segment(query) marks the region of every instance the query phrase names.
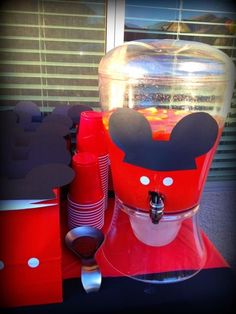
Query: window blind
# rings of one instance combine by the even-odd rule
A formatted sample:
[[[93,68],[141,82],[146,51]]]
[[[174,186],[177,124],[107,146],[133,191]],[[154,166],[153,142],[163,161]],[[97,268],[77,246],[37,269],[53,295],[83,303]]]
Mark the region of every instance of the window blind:
[[[63,104],[86,104],[95,108],[99,106],[98,81],[98,65],[105,52],[105,40],[106,6],[104,0],[88,0],[84,1],[76,0],[10,0],[1,5],[0,18],[0,110],[12,109],[18,101],[32,101],[39,105],[42,111],[50,111],[56,106]]]
[[[211,0],[209,1],[168,0],[164,1],[158,0],[154,1],[150,0],[143,1],[135,0],[127,0],[125,8],[125,27],[124,40],[127,41],[139,39],[150,38],[162,39],[164,38],[190,40],[202,42],[212,45],[223,51],[236,63],[236,13],[234,13],[234,5],[232,1]],[[231,108],[226,121],[224,131],[208,176],[208,180],[236,180],[236,85],[231,104]]]

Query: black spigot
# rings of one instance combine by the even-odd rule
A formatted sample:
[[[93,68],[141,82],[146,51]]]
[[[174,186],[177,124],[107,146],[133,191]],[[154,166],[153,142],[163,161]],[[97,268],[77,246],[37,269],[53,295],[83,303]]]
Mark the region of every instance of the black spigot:
[[[150,191],[149,193],[150,197],[150,217],[152,221],[154,224],[158,224],[160,220],[163,215],[164,208],[164,204],[162,199],[159,193],[158,193],[154,191]]]

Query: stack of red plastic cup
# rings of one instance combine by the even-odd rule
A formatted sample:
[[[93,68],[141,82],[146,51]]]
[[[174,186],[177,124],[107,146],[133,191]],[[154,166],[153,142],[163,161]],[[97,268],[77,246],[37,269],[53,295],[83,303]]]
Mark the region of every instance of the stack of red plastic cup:
[[[80,123],[77,129],[76,142],[76,152],[89,152],[95,154],[98,158],[102,187],[105,199],[105,210],[107,207],[108,191],[109,175],[108,177],[109,171],[109,158],[107,146],[105,138],[105,132],[102,119],[103,115],[102,112],[89,111],[85,111],[81,113],[80,119]]]
[[[104,198],[104,194],[102,188],[97,156],[91,153],[87,152],[80,152],[75,154],[72,158],[72,167],[75,172],[75,177],[70,185],[69,190],[67,207],[68,211],[68,223],[69,229],[85,225],[96,227],[100,229],[104,226],[104,205],[105,207]]]

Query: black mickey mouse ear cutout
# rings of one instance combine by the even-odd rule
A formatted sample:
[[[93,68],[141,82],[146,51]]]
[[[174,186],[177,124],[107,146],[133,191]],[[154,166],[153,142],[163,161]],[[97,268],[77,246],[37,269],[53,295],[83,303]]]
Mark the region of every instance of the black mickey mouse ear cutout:
[[[4,138],[4,140],[1,144],[1,149],[4,151],[1,155],[0,174],[7,177],[14,178],[21,178],[25,176],[30,171],[34,168],[44,164],[53,163],[60,163],[68,166],[71,160],[71,155],[66,146],[66,142],[64,138],[59,134],[49,134],[47,129],[45,132],[41,132],[37,131],[31,134],[19,132],[19,139],[16,134],[11,141],[7,138]]]
[[[47,123],[44,121],[45,122],[41,123],[38,129],[38,132],[43,133],[44,133],[46,137],[47,134],[53,134],[58,135],[62,137],[63,137],[67,136],[70,132],[70,130],[66,125],[57,123],[58,122],[50,121]]]
[[[22,102],[18,102],[15,107],[14,110],[15,113],[20,115],[23,111],[24,112],[28,113],[31,117],[31,121],[34,122],[39,122],[41,121],[41,117],[42,115],[40,110],[38,106],[34,102],[28,101],[20,101]]]
[[[41,116],[41,113],[39,107],[34,102],[28,101],[21,101],[17,103],[14,109],[14,112],[18,113],[21,112],[27,112],[31,114],[33,116]]]
[[[34,168],[27,174],[26,179],[31,182],[35,185],[34,181],[37,181],[37,188],[39,191],[41,187],[43,192],[44,191],[46,190],[43,187],[47,186],[46,187],[50,190],[67,185],[68,184],[72,181],[74,177],[74,173],[73,169],[66,165],[56,163],[52,163],[50,164],[42,165]],[[43,193],[41,197],[43,198]]]
[[[45,122],[48,123],[57,123],[61,125],[65,126],[69,128],[71,128],[73,124],[73,122],[70,117],[61,114],[53,113],[48,115],[44,118],[43,123]],[[66,113],[67,115],[67,112]]]
[[[148,169],[159,171],[169,171],[195,169],[196,165],[195,158],[207,153],[213,146],[217,138],[218,132],[218,126],[215,120],[208,113],[200,112],[193,113],[186,116],[179,121],[173,129],[169,141],[163,141],[153,140],[151,127],[147,119],[140,113],[131,109],[123,108],[114,112],[111,116],[109,122],[109,131],[112,141],[125,153],[124,162],[125,162]]]
[[[55,114],[57,115],[68,116],[68,110],[73,106],[69,105],[66,105],[67,104],[63,105],[59,105],[54,108],[51,114],[53,115]]]
[[[53,164],[42,165],[35,168],[30,171],[24,178],[18,179],[1,178],[0,183],[1,183],[0,190],[0,200],[29,199],[53,199],[55,196],[52,189],[66,185],[72,181],[74,177],[74,171],[69,167],[65,165],[55,163],[51,163]]]
[[[44,133],[38,133],[33,139],[30,144],[30,150],[28,163],[31,167],[29,168],[31,169],[36,166],[41,164],[54,163],[60,163],[68,165],[71,159],[71,154],[66,148],[66,144],[64,139],[60,136],[48,133],[46,137]]]
[[[214,118],[211,117],[208,113],[202,112],[196,112],[186,116],[181,119],[179,123],[177,123],[173,130],[171,134],[170,140],[181,149],[186,152],[191,150],[192,156],[196,157],[204,154],[210,150],[213,146],[216,140],[218,132],[218,126]]]
[[[21,111],[17,113],[18,120],[18,124],[22,127],[24,128],[24,127],[28,125],[32,122],[32,118],[31,113],[23,111]]]
[[[109,132],[112,138],[116,145],[124,151],[130,151],[134,148],[136,148],[141,145],[145,145],[146,142],[148,142],[152,135],[152,132],[148,121],[138,112],[131,109],[125,108],[117,109],[111,116],[109,122]]]
[[[74,125],[79,124],[80,120],[80,114],[84,111],[93,111],[93,110],[90,106],[86,105],[73,105],[68,111],[68,115],[72,120]]]
[[[32,132],[36,131],[36,129],[40,126],[41,122],[41,117],[37,119],[33,119],[33,118],[30,113],[26,112],[19,112],[18,115],[18,126],[23,130],[27,132]]]

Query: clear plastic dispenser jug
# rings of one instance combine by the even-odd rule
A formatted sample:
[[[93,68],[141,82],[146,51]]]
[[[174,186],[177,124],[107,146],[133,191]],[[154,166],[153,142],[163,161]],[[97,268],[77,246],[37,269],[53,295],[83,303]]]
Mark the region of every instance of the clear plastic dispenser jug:
[[[104,256],[111,265],[122,274],[143,281],[155,283],[177,282],[192,277],[204,267],[207,255],[197,220],[200,199],[212,160],[221,136],[225,120],[231,101],[235,76],[233,63],[224,53],[206,44],[177,40],[141,40],[127,43],[113,49],[102,58],[99,67],[99,84],[100,98],[104,115],[103,119],[107,136],[113,181],[116,198],[112,222],[103,247]]]

